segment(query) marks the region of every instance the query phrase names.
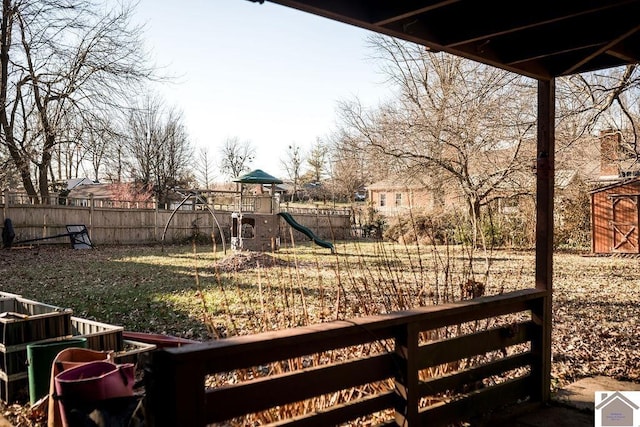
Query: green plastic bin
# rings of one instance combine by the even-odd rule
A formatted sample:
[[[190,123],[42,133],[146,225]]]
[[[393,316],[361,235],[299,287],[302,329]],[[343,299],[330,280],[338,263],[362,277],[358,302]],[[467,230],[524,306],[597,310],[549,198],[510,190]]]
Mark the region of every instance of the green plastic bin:
[[[30,402],[32,405],[40,399],[49,393],[50,387],[52,364],[59,352],[67,348],[74,347],[87,348],[87,338],[79,337],[65,340],[45,343],[35,343],[27,345],[27,356]]]

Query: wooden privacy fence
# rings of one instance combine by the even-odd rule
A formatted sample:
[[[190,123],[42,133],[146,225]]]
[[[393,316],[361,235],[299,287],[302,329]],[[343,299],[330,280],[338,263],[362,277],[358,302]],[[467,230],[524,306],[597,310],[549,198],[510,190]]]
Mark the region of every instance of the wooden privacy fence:
[[[87,227],[91,240],[95,245],[122,244],[147,244],[161,241],[166,227],[165,241],[169,243],[184,242],[196,233],[205,238],[213,237],[221,243],[221,229],[227,243],[230,239],[231,211],[218,210],[224,206],[214,206],[215,221],[209,211],[200,205],[190,204],[185,205],[172,216],[173,210],[159,209],[157,205],[145,208],[135,203],[110,204],[100,199],[82,200],[88,203],[50,204],[30,204],[29,199],[19,198],[14,194],[2,196],[2,222],[6,218],[10,218],[16,234],[15,241],[35,239],[66,233],[66,225],[75,224],[82,224]],[[320,238],[328,240],[341,240],[350,238],[350,225],[351,219],[349,211],[343,210],[324,211],[308,210],[296,213],[295,217],[298,222],[314,231]],[[282,241],[286,243],[289,239],[288,229],[283,223],[280,232]],[[41,243],[60,243],[60,241],[50,240]]]
[[[237,337],[174,348],[161,349],[148,354],[143,364],[145,371],[145,413],[149,426],[253,425],[252,420],[260,420],[260,424],[307,426],[323,426],[374,419],[374,425],[434,426],[472,420],[504,407],[523,402],[541,402],[544,395],[542,376],[543,316],[548,292],[530,289],[505,294],[381,315]]]

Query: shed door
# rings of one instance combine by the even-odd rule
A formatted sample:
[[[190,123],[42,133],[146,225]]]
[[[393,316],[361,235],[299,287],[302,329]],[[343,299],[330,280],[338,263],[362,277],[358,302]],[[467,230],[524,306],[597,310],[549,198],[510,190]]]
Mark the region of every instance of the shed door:
[[[612,252],[623,253],[639,253],[638,244],[638,199],[636,195],[618,195],[613,198],[612,221],[613,245]]]

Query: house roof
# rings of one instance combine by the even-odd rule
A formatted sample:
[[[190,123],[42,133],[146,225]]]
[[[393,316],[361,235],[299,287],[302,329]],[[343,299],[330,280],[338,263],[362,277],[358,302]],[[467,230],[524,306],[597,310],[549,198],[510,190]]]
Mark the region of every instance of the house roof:
[[[399,190],[403,191],[412,190],[421,190],[426,188],[425,184],[417,181],[417,180],[409,178],[400,178],[395,179],[387,179],[376,182],[366,186],[366,190],[379,191],[388,191]]]
[[[95,199],[109,199],[113,197],[113,189],[111,184],[84,184],[75,187],[70,190],[68,197],[73,198],[88,198],[92,197]]]
[[[91,185],[98,184],[98,183],[88,178],[84,177],[85,178],[74,178],[67,180],[67,190],[70,190],[82,185]]]
[[[567,188],[578,174],[576,170],[559,169],[555,171],[555,187],[561,189]]]
[[[534,78],[545,80],[555,77],[632,64],[640,62],[640,0],[528,0],[516,3],[508,0],[417,0],[409,1],[363,0],[323,1],[315,0],[268,0],[268,1],[423,45],[434,51],[442,51]],[[249,0],[261,3],[265,0]]]

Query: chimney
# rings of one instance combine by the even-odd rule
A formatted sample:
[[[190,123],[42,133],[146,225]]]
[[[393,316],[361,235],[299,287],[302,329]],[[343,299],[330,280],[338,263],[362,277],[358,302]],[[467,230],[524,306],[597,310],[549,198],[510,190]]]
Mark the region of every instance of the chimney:
[[[612,129],[607,130],[600,131],[600,142],[601,146],[600,149],[601,153],[600,172],[601,177],[619,177],[620,146],[621,140],[621,136],[620,132]]]

